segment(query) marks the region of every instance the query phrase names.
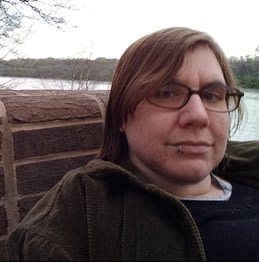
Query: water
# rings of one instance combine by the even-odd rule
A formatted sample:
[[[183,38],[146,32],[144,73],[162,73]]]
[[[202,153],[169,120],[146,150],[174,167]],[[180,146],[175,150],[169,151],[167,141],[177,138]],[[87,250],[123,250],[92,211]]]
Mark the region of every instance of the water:
[[[244,121],[239,130],[231,139],[234,140],[242,141],[251,140],[259,140],[259,90],[246,89],[244,90],[245,96],[241,99],[243,99],[245,110],[245,114]]]
[[[102,90],[106,90],[110,88],[110,82],[82,81],[77,81],[53,79],[46,79],[30,78],[8,77],[0,77],[0,87],[3,86],[6,88],[14,90],[23,90],[27,89],[32,90],[57,89],[62,90],[84,90],[88,88],[89,89]]]
[[[6,87],[10,89],[17,90],[31,89],[38,90],[50,89],[73,90],[85,89],[88,85],[88,89],[101,90],[110,90],[110,82],[99,82],[89,81],[87,82],[58,80],[48,79],[22,78],[0,77],[0,86],[4,85]],[[259,140],[259,90],[253,90],[245,89],[245,95],[242,99],[246,110],[244,122],[239,131],[235,135],[231,137],[231,140],[245,141],[250,140]]]

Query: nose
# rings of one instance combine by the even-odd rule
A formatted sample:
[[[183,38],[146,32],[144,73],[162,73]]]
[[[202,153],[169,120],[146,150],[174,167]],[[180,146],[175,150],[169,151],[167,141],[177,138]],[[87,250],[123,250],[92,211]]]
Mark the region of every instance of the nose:
[[[202,101],[200,96],[197,94],[192,94],[187,103],[184,107],[180,109],[180,111],[179,122],[181,126],[191,125],[193,126],[204,127],[209,125],[209,118],[208,113]]]

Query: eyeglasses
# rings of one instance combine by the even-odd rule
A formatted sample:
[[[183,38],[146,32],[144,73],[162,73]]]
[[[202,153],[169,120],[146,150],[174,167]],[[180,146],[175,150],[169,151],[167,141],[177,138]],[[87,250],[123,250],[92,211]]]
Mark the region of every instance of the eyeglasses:
[[[193,94],[199,95],[203,103],[206,110],[210,111],[223,113],[230,112],[236,110],[239,106],[241,98],[244,96],[244,93],[239,90],[235,88],[231,88],[219,82],[212,83],[205,87],[199,90],[193,90],[186,86],[177,82],[173,81],[163,87],[155,93],[147,97],[147,100],[152,104],[164,108],[175,109],[179,109],[185,106],[188,102],[190,98]]]

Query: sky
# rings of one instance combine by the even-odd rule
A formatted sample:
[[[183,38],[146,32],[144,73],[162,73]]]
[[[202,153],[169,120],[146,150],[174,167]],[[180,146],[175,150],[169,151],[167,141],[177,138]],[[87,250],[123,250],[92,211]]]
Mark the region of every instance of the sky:
[[[34,22],[31,33],[24,39],[24,43],[18,47],[19,57],[30,58],[45,58],[49,57],[58,58],[72,58],[76,57],[94,59],[99,57],[112,58],[119,58],[130,44],[139,38],[149,33],[163,28],[175,26],[185,26],[207,32],[216,40],[223,49],[228,57],[234,56],[237,57],[249,55],[254,55],[256,47],[259,46],[259,22],[258,18],[259,8],[259,0],[70,0],[77,7],[78,11],[63,11],[62,14],[67,21],[68,25],[65,29],[59,30],[54,27]]]

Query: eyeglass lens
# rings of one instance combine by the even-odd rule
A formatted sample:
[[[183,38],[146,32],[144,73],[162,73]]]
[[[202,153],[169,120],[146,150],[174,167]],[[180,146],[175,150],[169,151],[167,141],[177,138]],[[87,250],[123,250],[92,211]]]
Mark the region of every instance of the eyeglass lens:
[[[213,83],[199,90],[193,90],[186,86],[175,82],[170,82],[170,83],[162,87],[156,94],[151,96],[148,100],[153,104],[162,107],[170,108],[175,109],[179,109],[189,102],[191,95],[195,94],[199,95],[206,109],[211,111],[222,112],[227,112],[232,111],[236,109],[243,94],[236,89],[233,91],[223,84],[221,83]]]

